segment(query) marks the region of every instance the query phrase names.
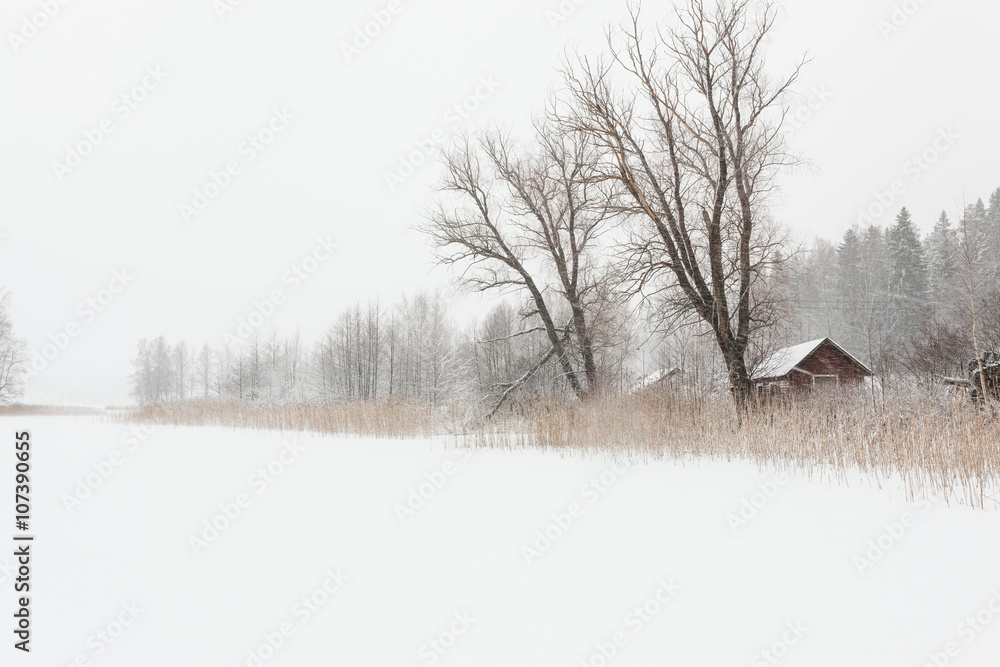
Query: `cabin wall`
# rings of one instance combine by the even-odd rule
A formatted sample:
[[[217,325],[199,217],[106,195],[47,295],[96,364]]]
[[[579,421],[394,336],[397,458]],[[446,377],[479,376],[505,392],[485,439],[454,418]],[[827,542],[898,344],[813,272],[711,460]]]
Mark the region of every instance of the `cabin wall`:
[[[795,389],[808,389],[812,387],[813,379],[810,375],[796,371],[793,371],[787,376],[790,386]]]
[[[804,362],[799,367],[815,375],[837,375],[841,385],[861,384],[866,376],[856,363],[833,346],[827,343],[823,345],[817,350]],[[802,380],[796,378],[792,381],[806,381],[811,383],[811,378],[801,373],[794,372],[791,374],[801,376]]]

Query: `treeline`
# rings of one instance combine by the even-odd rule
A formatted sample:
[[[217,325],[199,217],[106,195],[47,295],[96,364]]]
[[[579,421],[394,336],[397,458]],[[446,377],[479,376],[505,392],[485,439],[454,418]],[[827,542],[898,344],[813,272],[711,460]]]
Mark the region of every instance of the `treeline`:
[[[200,398],[235,398],[250,401],[277,401],[351,399],[414,399],[434,405],[459,396],[474,397],[492,407],[517,378],[524,376],[547,345],[543,332],[537,328],[537,317],[508,302],[499,302],[482,320],[463,329],[457,326],[442,294],[420,294],[390,306],[376,300],[357,304],[338,315],[333,325],[316,341],[305,344],[298,335],[284,337],[273,331],[256,333],[239,345],[215,346],[205,343],[200,347],[161,338],[139,340],[130,380],[132,397],[141,404]],[[603,346],[596,365],[609,386],[630,382],[625,363],[632,349],[620,330],[621,340]],[[555,364],[536,369],[519,390],[522,396],[565,392],[568,383]]]
[[[535,304],[500,301],[485,317],[463,329],[456,324],[443,295],[422,294],[388,305],[376,300],[357,304],[336,316],[334,323],[316,342],[260,330],[239,346],[193,346],[160,338],[140,341],[133,361],[132,396],[141,404],[214,397],[259,401],[354,399],[413,399],[434,405],[456,398],[476,401],[491,410],[512,392],[520,399],[574,392],[564,367],[583,368],[583,348],[565,337],[568,365],[546,356],[552,347]],[[943,376],[963,375],[974,354],[971,295],[974,291],[980,351],[1000,350],[1000,188],[988,200],[969,205],[956,222],[943,212],[929,232],[923,235],[907,209],[902,209],[891,226],[853,226],[838,243],[822,239],[800,253],[785,250],[787,258],[772,276],[776,293],[785,294],[782,314],[757,359],[781,345],[830,336],[871,365],[880,379],[911,379],[938,384]],[[677,380],[712,390],[726,386],[725,364],[704,328],[656,331],[661,322],[657,309],[607,301],[595,313],[589,332],[595,377],[605,393],[627,392],[655,369],[674,370]],[[571,320],[568,306],[553,310],[561,320]]]
[[[854,225],[837,244],[823,239],[793,259],[789,295],[793,315],[791,333],[802,340],[829,335],[867,359],[880,377],[909,376],[930,382],[939,381],[942,375],[964,375],[967,363],[976,356],[973,335],[973,303],[980,351],[1000,350],[1000,188],[985,202],[981,199],[966,207],[956,221],[943,211],[929,232],[922,236],[908,209],[902,209],[889,227]]]

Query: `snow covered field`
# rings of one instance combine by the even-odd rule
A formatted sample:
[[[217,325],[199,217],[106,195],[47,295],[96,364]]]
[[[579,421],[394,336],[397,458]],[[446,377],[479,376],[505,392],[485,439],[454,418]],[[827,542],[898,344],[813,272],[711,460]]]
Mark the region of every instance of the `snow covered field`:
[[[220,665],[494,666],[793,665],[995,665],[1000,645],[1000,512],[945,505],[943,501],[906,502],[901,493],[860,480],[850,486],[783,475],[738,462],[658,462],[626,466],[609,460],[538,452],[462,452],[431,441],[382,441],[200,429],[122,427],[90,418],[0,418],[9,442],[0,472],[2,496],[12,498],[13,432],[31,429],[34,471],[33,654],[27,657],[5,646],[3,664],[129,666]],[[0,555],[4,616],[13,609],[11,550]]]

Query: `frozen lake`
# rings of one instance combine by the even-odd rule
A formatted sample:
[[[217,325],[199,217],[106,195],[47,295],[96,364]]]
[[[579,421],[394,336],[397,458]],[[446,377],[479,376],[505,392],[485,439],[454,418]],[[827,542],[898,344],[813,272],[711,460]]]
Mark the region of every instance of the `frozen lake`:
[[[1000,641],[1000,513],[929,501],[907,502],[901,492],[859,480],[850,485],[783,475],[743,463],[705,462],[618,463],[603,458],[543,452],[459,451],[433,441],[387,441],[209,429],[120,426],[88,418],[3,417],[10,453],[15,431],[31,430],[33,449],[33,656],[24,656],[7,646],[4,664],[129,666],[234,665],[538,666],[755,665],[996,665]],[[13,609],[13,560],[7,548],[0,560],[5,616]],[[8,453],[0,487],[5,498],[13,497],[13,456]]]

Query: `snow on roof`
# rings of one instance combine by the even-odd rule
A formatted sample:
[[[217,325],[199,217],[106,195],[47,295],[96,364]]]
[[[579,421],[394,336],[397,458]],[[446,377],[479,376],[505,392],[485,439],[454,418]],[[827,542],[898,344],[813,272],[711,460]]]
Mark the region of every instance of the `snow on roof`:
[[[870,374],[870,369],[863,363],[829,338],[823,338],[778,350],[764,361],[753,374],[755,379],[764,379],[782,377],[793,371],[825,342],[828,342],[849,358],[862,367]]]
[[[801,363],[821,345],[827,339],[823,338],[778,350],[762,362],[754,374],[755,378],[761,379],[785,376]]]
[[[654,385],[679,373],[680,369],[675,368],[671,369],[660,369],[646,376],[633,385],[631,390],[634,392],[647,388]]]

